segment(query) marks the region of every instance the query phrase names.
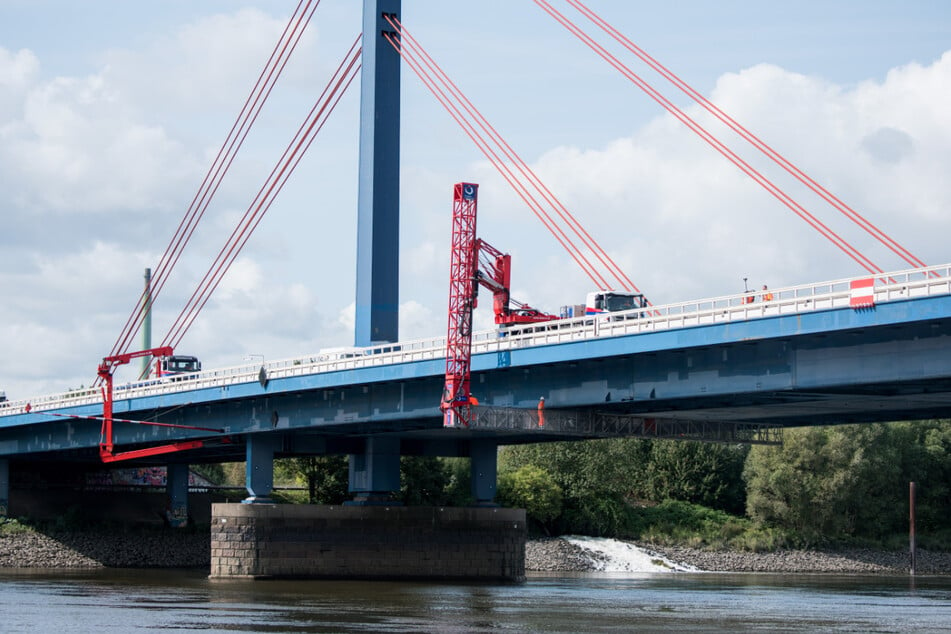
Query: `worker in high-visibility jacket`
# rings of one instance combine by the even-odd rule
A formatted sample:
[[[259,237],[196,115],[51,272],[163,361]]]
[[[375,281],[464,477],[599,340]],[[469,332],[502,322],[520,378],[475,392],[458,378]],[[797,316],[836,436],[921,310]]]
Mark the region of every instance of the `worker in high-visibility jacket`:
[[[539,400],[537,408],[538,414],[538,424],[539,428],[543,428],[545,423],[544,418],[544,414],[545,400],[543,396]]]
[[[768,290],[766,285],[763,285],[762,300],[764,302],[773,300],[773,294],[769,291]]]

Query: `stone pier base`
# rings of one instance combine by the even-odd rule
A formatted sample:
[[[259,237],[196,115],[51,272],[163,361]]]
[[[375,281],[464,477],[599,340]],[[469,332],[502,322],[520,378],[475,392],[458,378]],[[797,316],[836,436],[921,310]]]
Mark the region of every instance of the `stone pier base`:
[[[213,504],[212,509],[211,540],[211,578],[318,578],[524,580],[526,520],[525,510],[494,508],[337,506],[254,504]]]

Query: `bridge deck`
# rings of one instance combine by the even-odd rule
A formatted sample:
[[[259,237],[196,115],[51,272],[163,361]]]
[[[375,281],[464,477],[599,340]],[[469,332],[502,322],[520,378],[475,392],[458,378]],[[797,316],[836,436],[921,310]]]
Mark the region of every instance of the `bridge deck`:
[[[473,390],[483,404],[504,411],[532,412],[543,394],[553,423],[558,409],[599,422],[593,427],[510,425],[501,419],[466,430],[443,429],[438,408],[445,369],[445,339],[435,338],[346,351],[328,352],[263,365],[240,366],[169,379],[118,385],[114,407],[116,417],[219,429],[221,433],[121,423],[115,429],[116,444],[131,448],[198,438],[215,440],[189,455],[187,460],[243,460],[244,441],[254,434],[279,434],[281,453],[354,453],[368,435],[399,436],[406,452],[458,456],[475,437],[503,444],[628,435],[771,441],[776,427],[951,416],[951,265],[881,275],[874,280],[872,305],[856,309],[853,304],[852,279],[773,290],[773,300],[747,303],[743,294],[605,315],[571,319],[479,333],[474,342]],[[81,419],[102,415],[102,398],[97,389],[2,403],[0,410],[0,456],[70,455],[85,462],[98,459],[99,421]]]
[[[596,340],[635,334],[693,328],[716,324],[737,323],[785,315],[798,315],[850,306],[853,296],[851,282],[872,278],[865,276],[771,290],[773,300],[766,302],[746,293],[652,307],[649,311],[639,310],[555,321],[479,332],[473,335],[473,355],[500,354],[537,347]],[[245,365],[206,371],[194,374],[116,385],[115,400],[149,397],[207,389],[259,384],[263,376],[269,381],[285,378],[338,373],[367,368],[376,368],[445,359],[445,336],[333,352],[329,351],[256,365]],[[874,279],[873,294],[874,305],[917,298],[951,294],[951,264],[888,273]],[[25,422],[1,419],[21,414],[36,413],[92,404],[102,405],[100,388],[87,388],[51,395],[0,402],[0,426]]]

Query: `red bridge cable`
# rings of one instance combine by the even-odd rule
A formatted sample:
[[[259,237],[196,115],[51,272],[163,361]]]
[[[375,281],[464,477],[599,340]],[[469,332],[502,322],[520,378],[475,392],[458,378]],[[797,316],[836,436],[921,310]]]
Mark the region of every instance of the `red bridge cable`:
[[[476,122],[492,139],[523,175],[548,202],[554,206],[561,203],[552,202],[553,195],[544,196],[544,186],[525,163],[500,136],[435,62],[406,30],[391,20],[391,24],[406,36],[404,48],[393,39],[389,42],[398,50],[413,70],[487,157],[533,212],[592,280],[601,288],[610,287],[597,270],[545,210],[538,201],[517,178],[506,164],[475,129],[474,124],[468,121],[444,90],[433,85],[437,81],[452,95]],[[604,267],[609,268],[595,248],[586,244],[601,260]],[[568,223],[570,228],[584,241],[579,231]],[[434,70],[429,73],[423,68],[423,64]],[[414,53],[421,58],[422,62],[413,57]],[[562,219],[568,222],[562,214]]]
[[[521,158],[425,50],[396,18],[388,18],[391,24],[405,35],[413,48],[418,49],[430,68],[432,68],[463,106],[489,136],[519,168],[519,170],[554,209],[559,216],[575,233],[602,264],[626,290],[640,291],[624,272],[584,228],[570,212]]]
[[[237,226],[168,332],[164,340],[167,345],[175,346],[180,342],[198,314],[205,305],[265,214],[325,122],[355,77],[359,67],[360,49],[357,45],[360,39],[358,35],[347,55],[336,71],[306,118]]]
[[[388,40],[451,116],[482,152],[550,232],[589,277],[600,288],[604,288],[608,285],[579,249],[558,226],[537,200],[517,178],[506,164],[475,129],[441,88],[435,86],[432,77],[426,73],[410,49],[405,49],[393,38],[387,36]]]
[[[239,237],[240,242],[235,242],[228,250],[226,257],[220,264],[214,275],[198,298],[192,304],[186,315],[184,310],[181,318],[176,324],[176,332],[170,331],[166,338],[172,346],[177,346],[197,316],[204,307],[243,248],[293,171],[323,125],[327,117],[313,131],[302,152],[291,159],[295,162],[289,167],[285,165],[279,177],[281,182],[272,184],[266,195],[266,199],[260,202],[256,214]],[[350,75],[344,88],[345,91],[356,76],[356,68],[354,73]],[[343,93],[337,95],[336,99],[327,114],[334,109]]]
[[[785,205],[870,273],[883,273],[881,269],[859,251],[816,218],[759,172],[738,156],[626,66],[614,57],[544,0],[534,0],[534,2],[560,23],[658,103],[693,131]]]
[[[599,288],[607,288],[607,284],[603,278],[566,234],[554,221],[537,200],[518,179],[508,166],[478,133],[472,123],[468,121],[442,89],[436,85],[431,75],[427,74],[413,54],[412,49],[404,48],[402,41],[387,35],[386,38],[441,104],[486,157],[555,238]]]
[[[198,219],[202,217],[234,160],[239,150],[250,131],[258,116],[290,58],[290,54],[295,50],[304,31],[303,27],[299,31],[297,27],[301,24],[299,20],[291,34],[294,43],[289,40],[285,42],[276,64],[271,69],[265,83],[266,89],[259,92],[252,105],[254,109],[253,114],[247,117],[239,130],[240,140],[233,139],[229,148],[227,162],[221,172],[221,177],[217,178],[201,209]],[[306,27],[320,0],[317,0],[302,26]],[[189,241],[196,227],[194,225],[186,238],[185,243]],[[180,249],[172,264],[173,268],[182,253]],[[164,278],[159,286],[159,291],[164,285]],[[276,67],[278,62],[280,64],[280,69]]]
[[[325,122],[355,78],[360,66],[358,63],[348,77],[342,91],[336,95],[335,100],[328,110],[323,118],[313,131],[300,153],[293,159],[293,164],[289,168],[285,167],[286,172],[282,175],[280,183],[271,188],[270,197],[239,244],[235,246],[234,250],[223,270],[188,317],[187,321],[172,342],[172,346],[177,346],[197,316],[204,307],[222,280],[224,276],[257,227],[283,187],[316,137],[317,133],[321,130]]]
[[[506,164],[475,130],[471,124],[445,94],[441,88],[437,87],[408,50],[402,48],[395,38],[386,35],[388,40],[451,116],[482,152],[539,219],[584,271],[600,288],[604,288],[606,284],[576,246],[554,222],[541,205],[518,180]]]
[[[347,79],[342,91],[337,95],[327,114],[313,132],[303,149],[295,159],[293,164],[289,168],[262,211],[255,220],[249,231],[242,239],[221,275],[217,279],[194,311],[189,315],[188,320],[178,335],[172,342],[172,346],[177,346],[197,316],[207,303],[213,293],[222,280],[224,275],[245,245],[252,234],[291,175],[325,123],[327,119],[355,78],[360,66],[359,63]]]
[[[347,55],[335,72],[332,78],[279,160],[275,167],[225,244],[168,333],[165,340],[174,346],[181,340],[191,323],[203,307],[269,207],[277,193],[275,189],[276,181],[272,182],[277,172],[277,179],[288,177],[287,166],[292,158],[287,158],[292,149],[297,153],[309,134],[314,133],[314,125],[324,114],[328,114],[326,96],[332,86],[335,92],[344,81],[345,75],[335,81],[348,58],[352,58],[346,72],[356,72],[353,68],[359,56],[359,48],[354,54],[359,35]],[[312,122],[308,128],[308,121]]]
[[[212,183],[216,183],[211,191],[212,197],[232,162],[235,154],[243,142],[275,83],[283,70],[320,1],[308,0],[303,12],[309,11],[304,21],[298,14],[305,0],[301,0],[291,17],[237,118],[206,175],[199,189],[156,268],[151,296],[153,302],[161,290],[171,270],[177,262],[182,250],[189,240],[210,201],[209,191]],[[138,302],[113,349],[112,355],[125,350],[141,323],[142,313],[139,307],[145,299],[145,291]],[[247,113],[249,105],[256,108],[253,118]],[[244,133],[236,147],[236,129],[238,134]],[[222,171],[224,158],[230,155],[230,159]],[[262,78],[265,86],[270,85],[265,94],[262,85]],[[281,67],[274,75],[279,62]],[[277,53],[277,62],[272,64]],[[289,30],[291,35],[287,38]]]
[[[689,85],[578,0],[565,0],[571,5],[602,29],[606,33],[671,82],[705,109],[797,179],[850,219],[909,264],[917,268],[923,268],[928,266],[892,238],[805,173],[799,168]]]
[[[160,293],[171,270],[177,262],[183,249],[189,240],[223,177],[230,167],[231,160],[222,172],[223,156],[230,155],[232,161],[235,155],[232,151],[236,152],[234,135],[236,130],[240,133],[243,128],[245,133],[237,147],[241,145],[249,129],[248,118],[245,114],[253,98],[256,105],[261,95],[259,88],[267,71],[265,84],[270,83],[273,88],[272,78],[277,79],[273,72],[277,65],[272,66],[275,54],[280,49],[279,61],[284,56],[290,40],[284,41],[290,27],[294,23],[294,29],[291,33],[292,37],[301,25],[301,20],[296,16],[304,1],[302,0],[286,26],[269,59],[247,99],[240,113],[194,198],[187,212],[156,269],[156,274],[153,278],[151,301]],[[126,350],[133,335],[137,332],[143,317],[142,312],[136,307],[127,323],[124,340],[117,344],[116,350]],[[317,1],[304,24],[305,28],[319,1]],[[217,182],[209,197],[210,182]],[[299,34],[290,50],[293,51],[299,39]],[[260,105],[251,121],[252,125],[260,109]],[[145,290],[138,304],[145,300]],[[281,72],[286,63],[287,57],[281,67]],[[135,326],[129,327],[134,318]],[[199,203],[200,210],[194,206]],[[311,0],[307,0],[309,8]],[[265,100],[270,93],[269,88]],[[283,48],[280,42],[284,42]]]

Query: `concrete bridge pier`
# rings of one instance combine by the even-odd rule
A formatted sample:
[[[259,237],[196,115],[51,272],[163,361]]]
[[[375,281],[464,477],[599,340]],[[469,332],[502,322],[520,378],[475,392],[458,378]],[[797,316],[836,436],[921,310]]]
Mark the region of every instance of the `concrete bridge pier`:
[[[272,436],[251,434],[247,437],[246,448],[246,487],[249,497],[242,501],[246,504],[259,503],[272,503],[270,496],[273,489],[273,467],[274,455],[279,439]]]
[[[0,518],[6,518],[8,515],[10,490],[9,469],[9,459],[0,459]]]
[[[166,472],[166,492],[167,498],[166,519],[170,527],[179,528],[188,526],[188,490],[189,468],[188,464],[172,463],[167,465]]]
[[[496,496],[497,480],[497,443],[490,440],[473,440],[470,447],[471,475],[471,492],[475,506],[486,507],[492,507],[497,506],[494,501]]]
[[[400,490],[400,438],[370,436],[365,439],[364,453],[350,454],[349,467],[349,490],[353,498],[349,505],[393,505],[395,496]]]

